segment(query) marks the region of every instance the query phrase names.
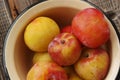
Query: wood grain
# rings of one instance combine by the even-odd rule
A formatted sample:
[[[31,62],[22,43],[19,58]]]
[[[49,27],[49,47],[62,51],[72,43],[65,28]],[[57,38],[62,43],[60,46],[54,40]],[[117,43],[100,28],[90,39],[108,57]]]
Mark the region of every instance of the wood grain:
[[[15,0],[8,0],[10,9],[12,16],[13,19],[15,19],[18,15],[14,1]]]
[[[8,4],[9,2],[10,9],[13,19],[15,19],[20,13],[22,11],[27,7],[40,0],[8,0]]]

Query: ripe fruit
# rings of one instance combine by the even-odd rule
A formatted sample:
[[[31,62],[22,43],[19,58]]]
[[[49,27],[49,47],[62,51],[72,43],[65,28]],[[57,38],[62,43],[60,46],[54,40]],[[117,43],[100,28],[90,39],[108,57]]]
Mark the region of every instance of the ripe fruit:
[[[110,61],[108,53],[103,49],[99,48],[100,49],[85,49],[82,54],[79,60],[75,63],[74,67],[79,76],[83,79],[88,80],[103,80],[107,73],[109,68],[109,65]]]
[[[82,79],[74,72],[72,73],[71,74],[69,80],[84,80]]]
[[[82,44],[90,48],[96,48],[100,46],[106,42],[109,38],[110,32],[108,24],[104,17],[104,16],[98,9],[92,8],[88,8],[86,9],[85,9],[81,11],[76,15],[72,21],[72,31],[81,42]]]
[[[35,19],[27,25],[27,26],[24,33],[24,40],[27,46],[32,50],[38,52],[43,52],[47,51],[48,45],[56,35],[60,33],[60,32],[59,28],[56,22],[50,18],[46,17],[38,17]]]
[[[52,40],[53,41],[49,44],[48,48],[48,52],[54,61],[60,65],[65,66],[74,64],[79,58],[79,57],[81,53],[81,47],[78,40],[76,38],[73,34],[69,33],[62,33],[58,35]]]
[[[46,53],[35,53],[33,57],[33,61],[32,59],[33,63],[34,64],[38,62],[46,62],[47,60],[47,62],[51,61],[49,62],[53,61],[50,56],[48,52],[44,52]]]
[[[74,70],[73,66],[68,66],[63,68],[65,69],[65,70],[68,76],[68,79],[71,80],[82,80],[77,74]]]
[[[61,33],[65,32],[70,33],[72,33],[72,28],[69,24],[68,26],[66,26],[61,29]]]
[[[30,70],[27,75],[27,76],[26,80],[68,80],[67,74],[66,73],[64,69],[56,64],[57,63],[51,62],[38,62],[35,64],[34,65]]]

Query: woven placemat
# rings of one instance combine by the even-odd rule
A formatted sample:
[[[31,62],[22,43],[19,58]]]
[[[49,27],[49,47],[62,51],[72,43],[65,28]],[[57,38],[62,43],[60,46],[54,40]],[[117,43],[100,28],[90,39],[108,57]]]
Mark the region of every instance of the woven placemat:
[[[0,0],[0,80],[5,80],[5,76],[3,71],[2,60],[2,50],[5,36],[9,28],[11,23],[12,23],[13,18],[11,16],[9,6],[7,1],[9,0]],[[119,32],[120,34],[120,14],[119,16],[120,12],[120,4],[119,6],[120,0],[86,0],[94,4],[100,8],[109,15],[111,19],[115,24],[116,25]],[[25,0],[29,2],[26,2],[31,4],[26,4],[26,6],[22,7],[23,8],[18,11],[19,12],[23,10],[23,9],[29,5],[30,5],[35,1],[29,0]],[[39,1],[40,0],[36,0],[35,2]],[[120,78],[118,76],[118,79],[117,80]],[[14,0],[16,1],[18,0]]]
[[[6,80],[4,78],[5,76],[3,71],[2,60],[2,51],[4,39],[8,29],[12,21],[12,19],[10,17],[8,8],[7,8],[5,0],[0,0],[0,80]]]
[[[5,76],[3,71],[2,60],[2,50],[5,36],[7,32],[9,27],[12,22],[11,16],[10,16],[8,8],[6,7],[9,7],[5,5],[8,3],[4,0],[0,0],[0,80],[5,80]]]

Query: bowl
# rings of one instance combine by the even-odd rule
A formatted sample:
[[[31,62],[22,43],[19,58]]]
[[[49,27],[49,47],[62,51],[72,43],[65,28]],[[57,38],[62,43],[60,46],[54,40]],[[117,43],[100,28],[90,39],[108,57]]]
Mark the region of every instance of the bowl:
[[[86,1],[78,0],[49,0],[47,1],[39,2],[25,9],[15,20],[10,27],[10,29],[9,29],[5,39],[3,51],[3,59],[4,69],[6,72],[6,76],[7,76],[12,80],[25,80],[26,76],[26,75],[28,71],[32,65],[32,61],[33,54],[29,54],[33,52],[32,51],[28,49],[24,42],[24,41],[23,37],[26,26],[30,21],[39,16],[47,16],[53,19],[57,22],[59,26],[69,25],[73,17],[77,12],[86,8],[95,8],[99,9],[94,5]],[[110,31],[110,40],[108,44],[110,49],[109,51],[111,59],[110,67],[107,75],[105,78],[105,80],[115,80],[115,79],[117,76],[119,70],[120,64],[120,46],[119,39],[116,28],[112,21],[104,14],[105,18],[107,21],[109,25]]]

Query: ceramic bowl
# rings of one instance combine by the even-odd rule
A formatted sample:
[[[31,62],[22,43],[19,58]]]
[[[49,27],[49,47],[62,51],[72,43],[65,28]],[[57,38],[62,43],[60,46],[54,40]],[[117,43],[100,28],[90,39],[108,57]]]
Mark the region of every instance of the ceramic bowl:
[[[39,2],[31,6],[23,11],[15,20],[10,27],[10,28],[6,36],[4,44],[3,53],[3,60],[4,68],[6,72],[6,76],[7,76],[12,80],[25,80],[26,76],[27,73],[31,66],[32,58],[33,55],[29,53],[32,53],[27,47],[24,42],[23,36],[26,26],[30,21],[39,16],[47,16],[55,20],[60,26],[64,26],[65,25],[70,24],[71,21],[73,17],[77,12],[86,8],[95,8],[99,9],[96,6],[86,1],[78,0],[49,0],[47,1]],[[115,25],[113,24],[109,18],[105,15],[104,15],[109,25],[110,31],[110,40],[109,45],[110,49],[109,51],[111,59],[110,67],[107,75],[105,78],[105,80],[115,80],[115,79],[117,76],[119,70],[120,64],[120,46],[119,39]]]

